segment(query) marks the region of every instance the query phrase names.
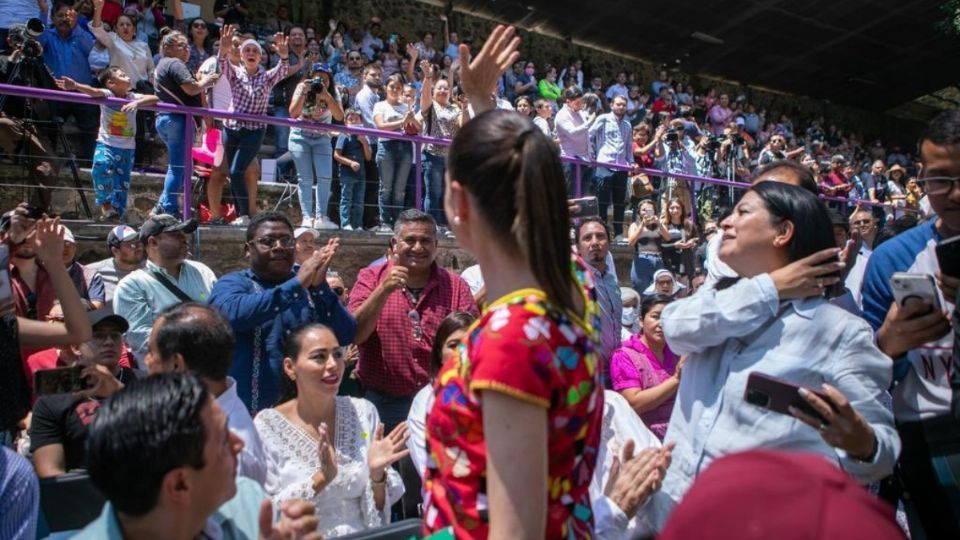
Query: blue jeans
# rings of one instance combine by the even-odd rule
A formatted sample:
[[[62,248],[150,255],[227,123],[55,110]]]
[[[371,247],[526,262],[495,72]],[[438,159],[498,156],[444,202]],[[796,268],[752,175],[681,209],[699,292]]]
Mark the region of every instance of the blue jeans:
[[[380,221],[382,225],[392,225],[404,204],[405,189],[412,162],[412,148],[410,143],[402,141],[380,140],[377,147],[376,161],[380,174],[379,208],[380,212]]]
[[[288,141],[290,136],[291,128],[286,126],[274,125],[273,128],[275,131],[275,157],[281,157],[288,149]],[[289,118],[288,108],[285,106],[281,107],[276,107],[272,116],[275,118],[280,118],[285,119]]]
[[[626,195],[627,173],[623,171],[607,169],[602,167],[597,169],[594,177],[597,181],[597,193],[600,217],[605,223],[608,218],[608,207],[612,198],[613,212],[613,226],[615,236],[622,235]]]
[[[424,210],[433,216],[439,225],[446,225],[447,223],[443,205],[445,180],[445,156],[439,156],[424,152],[422,155],[423,175],[425,186],[425,191]]]
[[[224,129],[224,163],[229,164],[229,175],[238,217],[249,215],[254,211],[256,201],[250,202],[245,181],[245,171],[255,158],[261,146],[265,132],[265,127],[253,130],[241,128],[236,130],[230,129]]]
[[[633,287],[639,294],[643,295],[645,291],[653,281],[653,275],[658,270],[664,268],[662,256],[650,253],[639,252],[635,255],[631,269],[631,282]]]
[[[352,226],[355,230],[363,227],[363,207],[365,192],[365,169],[362,158],[358,160],[361,165],[359,171],[354,172],[350,167],[341,165],[340,170],[341,195],[340,206],[340,227]]]
[[[394,397],[386,395],[367,389],[363,397],[374,405],[380,417],[380,421],[384,424],[384,436],[390,433],[392,429],[402,422],[406,421],[413,401],[413,397]]]
[[[333,149],[330,137],[325,135],[313,137],[306,135],[299,129],[293,129],[290,134],[289,146],[297,171],[299,200],[303,219],[319,218],[326,215],[329,201],[332,183]],[[314,208],[314,183],[316,183],[316,208]]]
[[[184,131],[186,123],[186,117],[178,114],[158,113],[155,124],[158,134],[167,146],[168,156],[168,166],[164,182],[164,187],[159,199],[158,203],[164,214],[180,215],[180,206],[178,198],[183,192],[184,175]]]

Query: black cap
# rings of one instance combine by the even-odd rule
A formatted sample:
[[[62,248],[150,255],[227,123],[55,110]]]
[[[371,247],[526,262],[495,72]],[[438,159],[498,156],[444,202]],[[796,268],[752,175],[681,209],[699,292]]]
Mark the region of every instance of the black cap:
[[[181,231],[188,234],[193,232],[197,229],[198,225],[195,219],[192,219],[182,222],[172,215],[166,214],[160,214],[152,217],[145,222],[141,227],[139,235],[141,241],[145,243],[149,238],[165,232],[174,232]]]
[[[108,321],[115,323],[119,327],[121,332],[126,332],[129,328],[129,322],[123,317],[114,313],[111,309],[107,308],[87,312],[88,318],[92,328],[101,322]]]

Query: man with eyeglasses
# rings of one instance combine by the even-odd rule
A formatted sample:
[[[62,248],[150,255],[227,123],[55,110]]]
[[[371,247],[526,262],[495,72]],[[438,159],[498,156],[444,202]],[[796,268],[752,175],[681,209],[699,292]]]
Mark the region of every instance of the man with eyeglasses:
[[[863,309],[862,287],[864,275],[866,271],[867,264],[873,252],[873,246],[877,233],[877,222],[869,208],[858,207],[850,216],[849,221],[851,232],[858,232],[861,240],[859,250],[853,265],[846,277],[844,284],[851,294],[853,299],[861,310]]]
[[[959,277],[942,275],[935,249],[939,241],[960,235],[960,133],[960,109],[942,112],[932,120],[918,140],[923,173],[919,179],[937,216],[883,243],[871,256],[867,266],[862,288],[864,317],[875,328],[877,346],[893,360],[893,410],[903,447],[899,461],[899,475],[905,491],[902,498],[906,508],[912,537],[960,538],[960,489],[955,479],[960,476],[960,424],[951,414],[951,375],[958,367],[953,351],[954,339],[948,314],[953,314]],[[894,301],[891,278],[896,271],[925,275],[937,278],[943,309],[937,309],[924,302],[911,302],[899,307]]]
[[[118,225],[110,230],[107,236],[107,245],[112,257],[86,265],[87,270],[99,274],[103,282],[105,293],[105,307],[112,310],[115,290],[119,281],[134,271],[144,267],[145,263],[143,247],[136,230],[126,225]]]
[[[359,378],[366,391],[364,397],[375,405],[387,432],[406,419],[415,394],[430,381],[430,356],[434,336],[442,320],[453,311],[466,311],[478,316],[477,307],[467,283],[459,276],[439,266],[436,261],[438,247],[436,223],[432,215],[410,208],[400,214],[395,225],[395,234],[390,240],[390,249],[386,262],[361,269],[350,295],[349,306],[357,320],[356,342],[361,350],[357,370]]]
[[[323,248],[317,250],[293,272],[296,241],[293,227],[288,218],[280,212],[271,211],[255,215],[246,232],[245,255],[251,264],[248,269],[224,275],[213,288],[209,303],[220,310],[230,323],[236,336],[234,359],[229,373],[237,382],[237,393],[251,413],[276,405],[280,395],[280,375],[283,358],[283,346],[286,336],[298,328],[315,322],[331,327],[340,344],[352,343],[356,331],[357,323],[326,282],[327,270],[339,246],[339,238],[330,239]]]
[[[148,351],[150,330],[157,316],[165,309],[174,304],[186,301],[206,301],[217,278],[210,268],[197,261],[188,260],[188,235],[196,230],[197,222],[193,219],[183,222],[171,215],[161,214],[148,219],[141,227],[139,237],[146,253],[147,260],[143,268],[134,271],[119,281],[115,290],[114,301],[115,311],[129,322],[130,328],[125,337],[126,344],[137,360],[138,366],[142,368],[145,355]]]
[[[364,86],[363,69],[363,59],[362,54],[358,51],[350,51],[346,57],[346,70],[342,70],[338,71],[334,78],[335,85],[345,87],[349,96],[350,96],[351,102]]]
[[[81,366],[83,370],[81,374],[86,389],[73,393],[52,394],[40,396],[34,406],[30,427],[31,449],[37,474],[41,478],[60,475],[75,469],[85,468],[85,452],[84,448],[88,426],[93,420],[102,401],[136,378],[133,370],[119,366],[123,334],[130,327],[125,319],[106,310],[98,310],[87,314],[93,330],[92,339],[83,343],[59,349],[58,367]]]

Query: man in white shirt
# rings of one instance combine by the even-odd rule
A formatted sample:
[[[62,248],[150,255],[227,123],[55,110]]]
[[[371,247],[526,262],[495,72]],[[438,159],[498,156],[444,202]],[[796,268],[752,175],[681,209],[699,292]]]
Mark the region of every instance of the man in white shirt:
[[[619,97],[628,98],[629,93],[629,89],[626,84],[627,82],[627,74],[624,72],[619,72],[616,79],[616,83],[610,86],[605,93],[608,102],[612,102],[615,97]]]
[[[267,466],[261,443],[250,414],[236,392],[236,381],[227,375],[232,362],[235,339],[229,323],[216,309],[205,304],[186,303],[176,305],[165,311],[158,317],[151,331],[150,349],[146,362],[149,373],[188,372],[199,378],[213,395],[226,416],[228,428],[245,443],[238,457],[237,475],[251,478],[263,487],[266,480]]]
[[[583,115],[583,93],[581,89],[575,86],[566,88],[563,92],[564,104],[555,117],[555,126],[562,156],[591,160],[593,156],[590,146],[589,132],[597,118],[595,114]],[[567,184],[568,196],[572,198],[576,195],[575,167],[571,164],[565,162],[563,166]],[[580,177],[581,193],[585,192],[592,182],[593,170],[584,166],[580,166],[581,173]]]

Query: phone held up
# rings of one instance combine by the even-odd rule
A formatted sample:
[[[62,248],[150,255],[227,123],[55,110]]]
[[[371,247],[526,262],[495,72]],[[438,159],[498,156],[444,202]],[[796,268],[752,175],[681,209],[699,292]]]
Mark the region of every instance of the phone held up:
[[[81,374],[83,370],[83,366],[72,366],[36,371],[34,374],[34,388],[38,396],[53,394],[71,393],[83,390],[88,387]]]
[[[599,215],[599,210],[598,199],[594,196],[586,197],[568,200],[568,205],[571,210],[571,218],[581,218]]]
[[[895,300],[899,307],[904,307],[908,302],[922,301],[938,311],[943,310],[936,282],[930,274],[920,274],[897,272],[892,275],[890,282]]]
[[[956,236],[939,242],[936,247],[936,254],[941,274],[943,275],[960,278],[960,236]]]

